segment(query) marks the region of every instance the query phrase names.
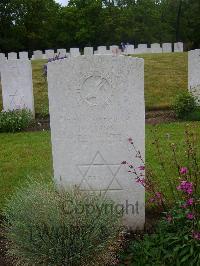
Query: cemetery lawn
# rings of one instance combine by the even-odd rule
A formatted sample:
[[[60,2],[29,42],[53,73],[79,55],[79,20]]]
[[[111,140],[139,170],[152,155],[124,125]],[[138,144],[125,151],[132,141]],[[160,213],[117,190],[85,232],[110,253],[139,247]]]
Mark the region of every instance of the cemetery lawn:
[[[41,179],[50,180],[53,172],[52,169],[52,164],[50,135],[50,131],[42,131],[38,132],[27,132],[12,134],[0,134],[0,211],[5,203],[5,199],[13,193],[17,186],[23,183],[29,177]],[[179,147],[177,151],[183,167],[185,163],[184,154],[184,130],[186,127],[186,123],[173,123],[169,124],[162,124],[155,126],[147,125],[146,130],[146,163],[151,166],[157,174],[155,177],[161,186],[165,186],[165,190],[169,192],[166,186],[166,177],[158,164],[157,158],[155,158],[156,149],[152,144],[156,134],[160,140],[164,158],[169,165],[168,169],[170,177],[177,178],[177,169],[173,165],[173,160],[171,155],[169,142],[179,143]],[[193,130],[197,135],[198,149],[200,155],[200,122],[189,122],[189,128]],[[155,135],[155,129],[157,130]]]
[[[147,110],[170,109],[173,102],[175,96],[180,93],[184,90],[187,90],[187,67],[188,53],[167,53],[165,54],[155,54],[137,55],[137,57],[141,57],[145,59],[145,94],[146,108]],[[43,75],[43,67],[47,60],[37,60],[32,61],[33,71],[33,82],[36,114],[39,114],[41,116],[48,116],[48,101],[47,84],[46,80]],[[2,101],[0,96],[0,111],[2,108]]]

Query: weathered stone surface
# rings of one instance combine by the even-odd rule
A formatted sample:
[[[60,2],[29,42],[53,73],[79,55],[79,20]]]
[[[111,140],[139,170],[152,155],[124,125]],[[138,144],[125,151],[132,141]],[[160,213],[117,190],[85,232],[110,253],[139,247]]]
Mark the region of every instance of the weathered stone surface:
[[[70,55],[71,57],[75,57],[80,56],[80,53],[79,48],[70,48]]]
[[[183,43],[181,42],[176,42],[178,43],[174,43],[174,52],[183,52]]]
[[[137,53],[139,54],[142,53],[140,54],[144,53],[147,53],[147,44],[138,44],[138,48]]]
[[[57,49],[57,55],[60,57],[65,57],[67,53],[66,50],[67,49]]]
[[[19,59],[20,59],[24,60],[22,59],[27,60],[29,59],[28,56],[28,52],[19,52]]]
[[[126,54],[130,54],[130,55],[135,53],[134,45],[126,45],[126,49],[125,50]]]
[[[134,177],[128,173],[128,169],[120,163],[125,160],[133,163],[136,170],[141,164],[140,160],[135,157],[136,153],[131,144],[128,143],[128,138],[132,137],[135,145],[144,159],[145,139],[145,119],[144,96],[144,63],[143,59],[121,56],[98,55],[96,56],[82,56],[48,63],[48,87],[50,111],[51,131],[54,172],[54,176],[57,184],[68,187],[76,185],[82,190],[96,192],[112,198],[120,208],[124,207],[124,224],[134,229],[143,229],[145,218],[145,199],[144,188],[136,182]]]
[[[8,59],[17,59],[17,53],[13,52],[9,52],[11,53],[8,53]]]
[[[7,59],[4,53],[0,53],[0,62],[2,60],[6,60]]]
[[[22,60],[6,60],[2,66],[1,77],[2,88],[3,104],[3,109],[6,111],[10,110],[23,109],[25,108],[30,110],[34,113],[34,100],[33,96],[32,75],[32,69],[30,60]]]
[[[200,106],[200,49],[196,49],[198,50],[193,50],[188,52],[188,88],[191,93],[196,97],[197,104]]]
[[[32,59],[37,60],[45,59],[43,57],[43,52],[41,50],[37,50],[33,52],[33,56]]]
[[[94,52],[93,49],[93,47],[85,47],[84,50],[84,55],[87,56],[92,56]]]
[[[54,50],[50,50],[52,49],[48,50],[45,50],[45,53],[46,59],[50,59],[54,58],[55,55]]]
[[[98,46],[97,53],[97,54],[102,55],[108,54],[107,53],[107,47],[105,46]]]
[[[151,53],[162,53],[162,49],[159,43],[155,43],[151,44]]]
[[[163,53],[171,53],[172,51],[172,43],[163,43],[162,46]]]

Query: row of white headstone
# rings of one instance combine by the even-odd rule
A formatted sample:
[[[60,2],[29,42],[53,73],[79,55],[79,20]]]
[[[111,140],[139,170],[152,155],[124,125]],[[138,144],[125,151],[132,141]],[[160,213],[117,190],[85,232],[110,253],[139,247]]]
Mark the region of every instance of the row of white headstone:
[[[152,43],[150,48],[148,48],[147,44],[139,44],[137,48],[134,47],[134,45],[126,45],[124,50],[123,53],[126,54],[133,54],[154,53],[170,53],[173,51],[172,47],[172,43],[163,43],[162,46],[158,43],[154,43],[153,45]],[[31,59],[35,60],[44,59],[48,59],[53,58],[57,55],[60,57],[68,57],[72,56],[73,57],[81,55],[79,48],[71,48],[69,52],[68,53],[66,49],[57,49],[57,51],[55,54],[54,50],[45,50],[45,51],[44,55],[41,50],[34,51],[32,56]],[[94,47],[85,47],[84,50],[84,55],[89,55],[96,54],[101,55],[105,54],[122,53],[122,52],[117,45],[111,45],[108,50],[106,46],[99,46],[95,52],[93,48]],[[10,52],[12,53],[8,53],[8,59],[28,59],[29,55],[28,56],[28,52],[19,52],[19,56],[16,52]],[[183,43],[179,42],[174,44],[174,52],[183,52]],[[4,53],[0,53],[0,60],[7,59],[7,58]]]
[[[145,114],[144,91],[144,60],[136,57],[122,56],[97,55],[92,56],[81,56],[48,62],[48,89],[50,116],[52,148],[54,172],[54,178],[57,185],[67,187],[76,186],[81,190],[87,192],[97,192],[114,200],[116,209],[123,211],[123,224],[134,230],[143,228],[145,220],[145,191],[143,186],[127,171],[132,169],[123,165],[122,161],[130,162],[142,180],[144,173],[143,168],[145,153]],[[6,60],[1,69],[4,108],[8,110],[18,107],[26,107],[34,111],[31,62],[27,60]],[[196,50],[189,53],[189,89],[193,92],[193,88],[200,89],[200,50]],[[139,157],[137,150],[139,149],[143,163]],[[133,139],[134,145],[130,144]]]
[[[149,48],[147,44],[138,44],[138,47],[136,48],[135,49],[134,45],[126,45],[125,52],[127,54],[135,54],[152,53],[171,53],[172,51],[177,52],[183,52],[184,50],[183,43],[181,42],[177,42],[179,43],[174,43],[174,45],[171,43],[163,43],[162,46],[158,43],[155,43],[151,44]]]

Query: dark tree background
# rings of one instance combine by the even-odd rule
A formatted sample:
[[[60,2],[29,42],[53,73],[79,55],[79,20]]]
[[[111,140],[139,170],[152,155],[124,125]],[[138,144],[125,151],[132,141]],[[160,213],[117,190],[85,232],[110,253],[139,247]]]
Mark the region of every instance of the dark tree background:
[[[188,48],[198,48],[200,44],[200,0],[70,0],[67,7],[62,7],[53,0],[0,0],[0,51],[4,52],[26,50],[30,51],[38,49],[63,48],[105,45],[120,44],[122,41],[136,44],[141,43],[184,41]]]

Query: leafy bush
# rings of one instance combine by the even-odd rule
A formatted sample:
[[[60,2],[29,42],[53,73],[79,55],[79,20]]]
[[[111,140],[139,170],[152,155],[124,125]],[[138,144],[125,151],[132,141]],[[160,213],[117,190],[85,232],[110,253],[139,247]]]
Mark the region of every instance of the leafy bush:
[[[122,162],[128,169],[129,173],[136,178],[136,181],[145,187],[148,198],[147,203],[155,207],[161,211],[163,215],[162,221],[158,223],[155,233],[151,235],[146,234],[142,239],[136,240],[130,244],[130,246],[127,257],[130,259],[129,264],[134,265],[200,265],[200,184],[199,180],[200,174],[199,159],[197,141],[196,137],[187,127],[185,131],[185,137],[184,154],[181,154],[182,160],[185,156],[185,166],[180,162],[178,154],[178,148],[175,143],[171,143],[170,146],[172,153],[172,162],[169,174],[166,167],[169,163],[163,156],[164,153],[160,146],[159,140],[155,136],[154,144],[156,148],[157,161],[159,164],[159,171],[164,173],[164,180],[165,184],[164,189],[160,187],[155,180],[159,180],[154,175],[154,171],[145,166],[140,153],[135,147],[132,139],[129,138],[130,145],[132,145],[137,157],[141,159],[141,166],[137,169],[133,164],[126,161]],[[176,168],[176,178],[172,177],[172,167]],[[171,197],[169,198],[166,192],[169,188],[171,192]],[[146,167],[146,176],[143,174]]]
[[[195,233],[188,235],[189,227],[187,223],[172,222],[170,223],[163,219],[158,225],[155,233],[151,235],[145,235],[142,239],[131,242],[129,248],[128,253],[129,261],[129,265],[139,265],[137,266],[145,265],[150,266],[154,265],[158,266],[171,265],[175,266],[200,265],[200,239],[195,238]]]
[[[66,265],[107,265],[108,261],[111,262],[115,260],[114,249],[117,248],[116,239],[118,238],[120,229],[120,216],[116,211],[112,211],[113,202],[104,199],[99,195],[88,194],[80,192],[76,189],[69,191],[59,190],[58,192],[53,185],[34,181],[19,189],[9,202],[5,208],[4,213],[6,220],[5,226],[6,236],[9,242],[9,254],[13,256],[20,265],[55,265],[59,266]]]
[[[197,106],[196,105],[196,101],[192,94],[188,92],[184,92],[176,97],[173,105],[173,109],[175,113],[178,118],[183,118],[187,115],[191,113],[195,110]]]
[[[0,132],[12,132],[12,133],[20,131],[25,129],[26,128],[32,123],[33,119],[32,113],[28,110],[24,109],[23,110],[5,111],[0,112]]]

